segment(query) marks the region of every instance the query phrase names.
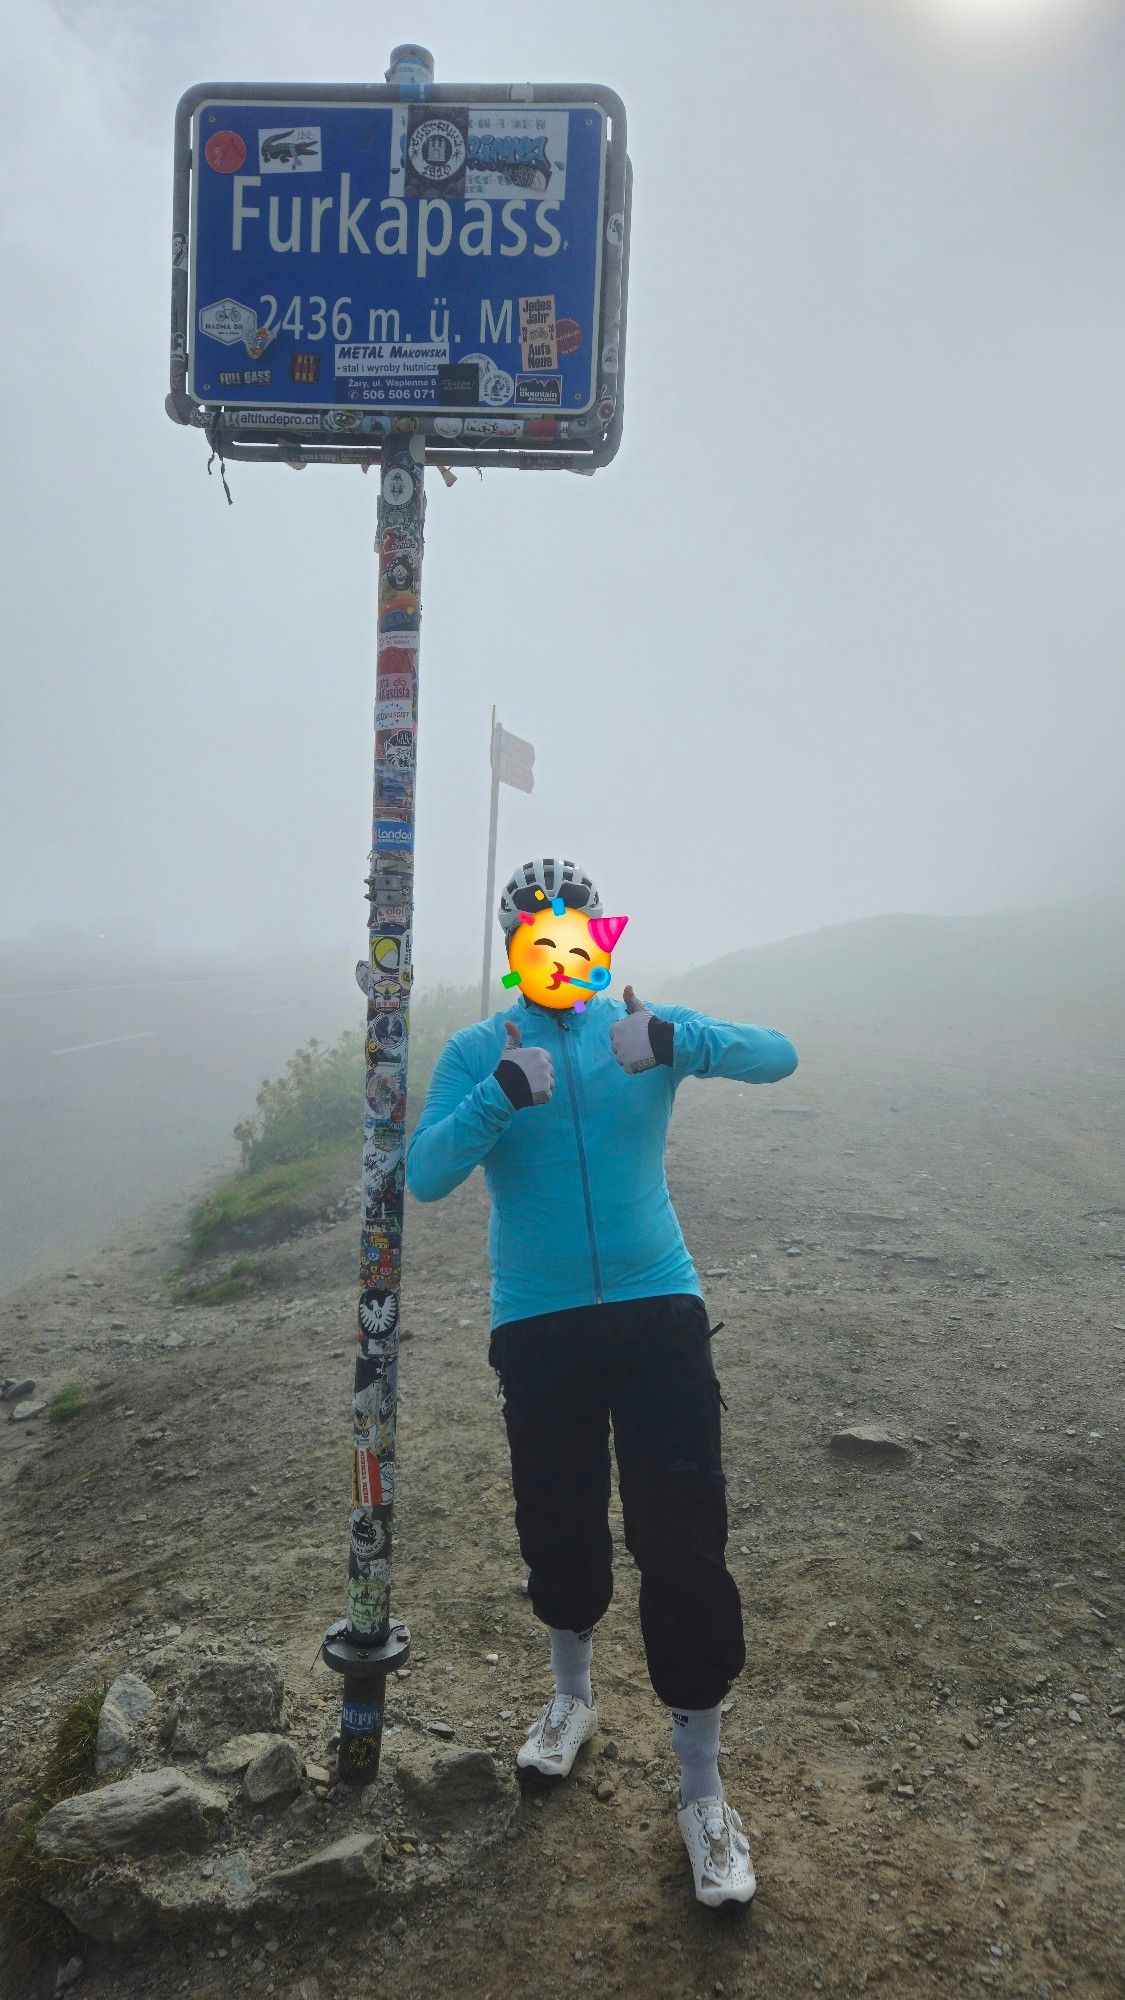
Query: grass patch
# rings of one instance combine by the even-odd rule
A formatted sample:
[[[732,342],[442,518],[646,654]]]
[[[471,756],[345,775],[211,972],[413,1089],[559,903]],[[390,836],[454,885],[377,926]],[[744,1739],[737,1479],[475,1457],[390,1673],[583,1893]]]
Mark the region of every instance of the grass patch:
[[[280,1242],[322,1214],[337,1183],[359,1178],[363,1123],[365,1062],[363,1033],[353,1030],[329,1047],[310,1040],[290,1058],[281,1077],[263,1082],[252,1114],[233,1129],[241,1153],[242,1167],[198,1202],[190,1215],[186,1259],[187,1266],[220,1253]],[[442,987],[411,998],[409,1061],[410,1117],[416,1115],[439,1053],[451,1035],[478,1016],[473,988]],[[242,1259],[195,1289],[183,1272],[176,1274],[177,1296],[196,1303],[219,1304],[243,1296],[254,1287],[251,1268]]]
[[[95,1758],[98,1721],[109,1683],[101,1681],[80,1697],[62,1717],[33,1797],[19,1810],[14,1827],[0,1848],[0,1927],[10,1948],[19,1955],[46,1946],[66,1952],[76,1936],[68,1921],[45,1900],[45,1891],[59,1866],[40,1854],[35,1842],[36,1829],[46,1812],[60,1800],[91,1789],[95,1782]]]
[[[189,1220],[187,1258],[189,1264],[235,1246],[279,1242],[322,1212],[330,1186],[346,1173],[358,1174],[358,1142],[350,1137],[301,1160],[245,1169],[224,1181],[194,1207]],[[216,1293],[232,1283],[232,1274],[200,1289],[213,1295],[199,1302],[217,1303]],[[225,1296],[238,1296],[251,1287],[245,1268]]]
[[[85,1389],[80,1381],[72,1380],[63,1384],[47,1405],[45,1413],[48,1422],[58,1424],[68,1421],[78,1414],[86,1407],[87,1399]]]
[[[168,1282],[177,1302],[208,1305],[218,1305],[246,1296],[257,1288],[258,1267],[252,1259],[245,1257],[236,1257],[227,1269],[214,1277],[197,1283],[178,1271],[169,1275]]]

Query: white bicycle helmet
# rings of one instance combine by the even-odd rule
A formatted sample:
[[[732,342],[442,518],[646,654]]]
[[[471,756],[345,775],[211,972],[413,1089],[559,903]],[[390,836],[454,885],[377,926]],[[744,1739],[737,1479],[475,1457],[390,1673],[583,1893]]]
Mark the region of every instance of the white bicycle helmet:
[[[528,861],[519,868],[504,888],[499,905],[499,921],[506,935],[517,929],[521,912],[538,911],[544,900],[559,899],[569,908],[582,910],[589,918],[602,915],[602,907],[598,892],[590,877],[569,860],[546,857]]]

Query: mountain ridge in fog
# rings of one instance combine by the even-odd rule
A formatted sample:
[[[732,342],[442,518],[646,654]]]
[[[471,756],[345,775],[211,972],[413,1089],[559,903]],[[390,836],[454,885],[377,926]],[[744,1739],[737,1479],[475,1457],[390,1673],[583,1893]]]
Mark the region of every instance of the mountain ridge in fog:
[[[955,916],[893,913],[841,923],[724,955],[666,982],[661,995],[719,1016],[745,1019],[777,1014],[778,1024],[840,1016],[841,1022],[933,1019],[1079,1027],[1112,1032],[1125,1031],[1125,886],[1042,905]]]

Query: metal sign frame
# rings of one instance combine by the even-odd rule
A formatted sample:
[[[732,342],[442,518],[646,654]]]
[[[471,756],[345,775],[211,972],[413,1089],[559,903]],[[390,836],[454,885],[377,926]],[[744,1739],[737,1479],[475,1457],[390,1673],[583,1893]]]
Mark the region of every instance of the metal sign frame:
[[[170,388],[165,407],[174,422],[202,429],[215,449],[232,460],[285,463],[298,468],[308,464],[377,464],[382,441],[390,435],[416,435],[424,440],[426,462],[449,468],[460,466],[593,471],[609,463],[618,451],[622,431],[631,186],[625,107],[615,92],[597,84],[382,84],[360,85],[205,83],[188,89],[177,108],[175,128]],[[549,436],[551,411],[503,409],[503,417],[523,424],[523,432],[492,444],[444,437],[435,428],[439,412],[384,409],[366,419],[364,434],[332,427],[328,409],[276,410],[276,425],[265,421],[275,410],[202,401],[188,391],[188,362],[194,331],[189,315],[190,248],[194,226],[193,120],[204,105],[221,103],[320,107],[401,106],[404,102],[439,105],[598,106],[608,119],[600,238],[602,245],[598,323],[590,337],[599,360],[610,338],[619,350],[616,378],[599,381],[599,402],[587,418],[559,420]],[[622,217],[620,229],[609,226],[613,217]]]

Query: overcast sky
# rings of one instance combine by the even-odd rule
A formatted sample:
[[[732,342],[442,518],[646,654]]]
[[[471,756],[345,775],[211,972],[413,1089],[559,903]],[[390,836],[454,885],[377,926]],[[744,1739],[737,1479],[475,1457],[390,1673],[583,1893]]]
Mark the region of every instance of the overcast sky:
[[[720,0],[401,5],[280,0],[5,0],[4,403],[2,937],[47,920],[150,929],[168,945],[360,949],[370,814],[376,485],[355,470],[232,466],[233,509],[205,473],[206,445],[165,418],[172,116],[181,90],[200,79],[380,79],[393,41],[426,41],[444,81],[604,80],[626,100],[636,184],[624,446],[615,465],[588,481],[554,473],[463,475],[449,492],[431,472],[422,629],[416,966],[418,978],[471,977],[480,960],[490,705],[538,750],[536,793],[502,793],[499,879],[526,855],[566,851],[596,875],[609,909],[632,914],[632,966],[676,968],[746,944],[882,910],[968,911],[1100,885],[1120,867],[1125,569],[1122,205],[1125,165],[1125,16],[1114,0]]]

